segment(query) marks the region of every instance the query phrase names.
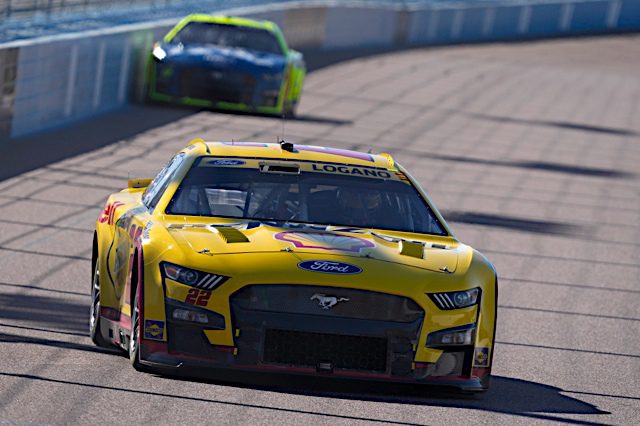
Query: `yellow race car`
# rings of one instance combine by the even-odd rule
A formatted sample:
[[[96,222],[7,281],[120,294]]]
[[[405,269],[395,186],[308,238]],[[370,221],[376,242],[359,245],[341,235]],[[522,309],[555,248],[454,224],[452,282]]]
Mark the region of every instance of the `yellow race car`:
[[[126,190],[110,195],[97,221],[93,244],[90,326],[91,339],[99,346],[117,346],[128,351],[133,366],[141,370],[198,372],[228,370],[262,371],[452,386],[465,391],[482,391],[489,385],[496,322],[497,278],[494,268],[483,255],[458,241],[434,206],[407,171],[386,154],[377,155],[308,145],[219,142],[197,140],[178,153],[154,179],[131,179]]]

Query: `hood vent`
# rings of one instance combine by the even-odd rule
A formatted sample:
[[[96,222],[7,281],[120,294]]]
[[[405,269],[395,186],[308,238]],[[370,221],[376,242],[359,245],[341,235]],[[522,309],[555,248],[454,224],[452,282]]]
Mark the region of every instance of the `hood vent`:
[[[235,228],[229,227],[213,227],[223,239],[228,243],[242,243],[249,242],[249,240],[242,232]]]
[[[424,255],[424,245],[423,243],[404,240],[399,240],[399,252],[403,255],[417,258],[422,259]]]

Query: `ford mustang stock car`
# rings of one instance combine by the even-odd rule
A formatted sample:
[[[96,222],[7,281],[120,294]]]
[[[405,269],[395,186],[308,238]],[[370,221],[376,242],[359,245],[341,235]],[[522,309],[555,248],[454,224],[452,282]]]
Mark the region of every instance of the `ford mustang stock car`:
[[[154,45],[147,68],[148,95],[151,100],[168,102],[210,108],[293,116],[300,98],[306,70],[302,54],[288,47],[282,32],[274,22],[235,17],[194,14],[183,19],[158,43]]]
[[[388,154],[372,154],[291,143],[211,142],[195,139],[175,156],[154,179],[130,179],[128,188],[109,196],[96,224],[93,244],[90,322],[90,335],[96,345],[126,350],[135,369],[165,372],[261,371],[451,386],[472,392],[488,389],[496,325],[497,277],[493,266],[482,254],[457,240],[432,202],[407,171]]]

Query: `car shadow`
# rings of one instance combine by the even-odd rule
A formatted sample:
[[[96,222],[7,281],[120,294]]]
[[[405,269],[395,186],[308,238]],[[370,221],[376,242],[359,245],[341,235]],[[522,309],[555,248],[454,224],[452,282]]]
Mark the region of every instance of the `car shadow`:
[[[87,335],[89,311],[89,296],[74,301],[63,298],[35,295],[0,293],[0,326],[26,330],[43,331],[67,335],[75,335],[82,336]]]
[[[557,387],[515,378],[500,376],[492,376],[490,390],[479,394],[469,394],[442,387],[420,386],[406,384],[386,383],[318,377],[311,377],[276,374],[233,372],[221,371],[202,378],[202,371],[198,371],[199,378],[170,374],[171,379],[222,385],[281,393],[348,400],[410,405],[460,408],[512,415],[528,418],[575,424],[598,424],[594,420],[584,421],[564,418],[557,415],[602,415],[611,413],[600,409],[594,405],[563,394],[563,389]]]
[[[382,383],[324,377],[310,377],[280,374],[233,372],[225,370],[213,370],[206,375],[200,370],[184,370],[185,376],[166,372],[160,376],[170,380],[197,382],[282,393],[303,395],[337,399],[424,406],[461,408],[513,415],[527,418],[579,424],[594,424],[594,420],[584,421],[563,418],[557,415],[592,415],[609,414],[595,406],[564,394],[562,388],[510,377],[494,376],[489,390],[482,394],[462,394],[452,389],[391,383]],[[0,325],[6,331],[0,333],[0,342],[7,344],[29,344],[84,352],[107,353],[120,357],[121,351],[96,348],[91,344],[87,334],[88,324],[88,305],[80,300],[71,301],[45,295],[6,294],[0,294]],[[31,332],[46,332],[61,338],[30,336]],[[86,343],[69,341],[67,336],[86,336]],[[127,361],[123,359],[123,368],[130,368]],[[376,421],[369,418],[352,417],[361,420]],[[173,398],[185,398],[179,396],[161,394]],[[203,399],[210,402],[221,403],[220,401]],[[137,389],[135,393],[148,393]],[[159,392],[147,392],[155,396]],[[341,414],[340,418],[352,418]],[[15,330],[15,335],[8,331]]]

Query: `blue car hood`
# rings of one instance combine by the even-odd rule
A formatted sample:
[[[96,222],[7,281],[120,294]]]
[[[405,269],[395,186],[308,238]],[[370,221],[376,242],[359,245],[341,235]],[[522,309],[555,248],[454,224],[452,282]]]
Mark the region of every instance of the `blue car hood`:
[[[273,73],[282,71],[286,65],[286,60],[283,55],[263,52],[252,51],[244,49],[214,46],[208,45],[192,45],[186,46],[178,45],[166,44],[162,46],[167,55],[164,61],[172,62],[186,65],[209,66],[216,69],[230,69],[241,70],[253,73],[266,72]]]

